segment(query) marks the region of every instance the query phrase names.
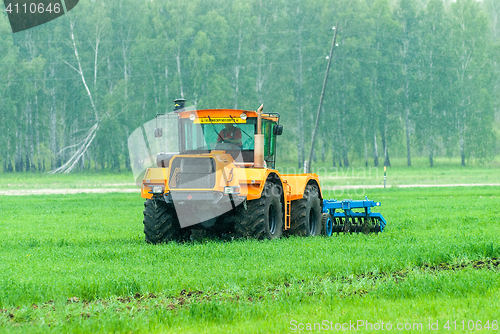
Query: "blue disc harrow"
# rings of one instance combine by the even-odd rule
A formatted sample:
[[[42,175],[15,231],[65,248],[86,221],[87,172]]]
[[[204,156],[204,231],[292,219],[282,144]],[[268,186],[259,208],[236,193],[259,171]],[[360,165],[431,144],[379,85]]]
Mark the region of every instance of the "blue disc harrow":
[[[383,232],[387,222],[381,214],[377,212],[372,212],[370,208],[381,206],[380,202],[371,201],[366,196],[364,200],[355,200],[349,199],[340,201],[336,200],[323,200],[323,220],[324,232],[327,236],[331,236],[334,232],[338,233],[342,232],[347,233],[374,233]],[[354,212],[353,209],[359,209]]]

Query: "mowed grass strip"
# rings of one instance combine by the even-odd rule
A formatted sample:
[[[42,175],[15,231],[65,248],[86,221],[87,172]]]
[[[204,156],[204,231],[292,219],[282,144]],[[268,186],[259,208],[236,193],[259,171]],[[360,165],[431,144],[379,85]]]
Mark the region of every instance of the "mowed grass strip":
[[[279,331],[289,328],[290,316],[298,320],[345,319],[354,315],[391,320],[450,316],[464,313],[457,305],[490,305],[498,310],[499,276],[496,269],[474,269],[471,262],[500,257],[499,187],[469,188],[458,187],[443,189],[371,189],[369,198],[383,202],[380,210],[389,222],[385,232],[377,235],[336,235],[330,238],[285,238],[274,242],[247,240],[228,242],[210,240],[184,244],[148,245],[143,242],[142,221],[143,200],[132,194],[1,197],[0,226],[0,324],[7,331],[27,330],[44,331],[50,323],[53,329],[90,332],[103,327],[105,331],[161,332],[170,329],[237,331],[231,325],[245,328],[250,332],[263,328]],[[425,265],[449,264],[450,270],[427,270]],[[413,316],[408,305],[417,304],[421,299],[423,304]],[[389,305],[401,304],[397,311],[390,312]],[[450,310],[437,312],[438,304]],[[467,268],[455,270],[459,264],[465,264]],[[152,293],[158,298],[147,298]]]
[[[136,188],[132,172],[115,173],[111,172],[107,173],[103,172],[98,173],[91,171],[66,174],[54,174],[38,172],[4,173],[0,173],[0,191],[48,189],[67,189],[90,188]]]

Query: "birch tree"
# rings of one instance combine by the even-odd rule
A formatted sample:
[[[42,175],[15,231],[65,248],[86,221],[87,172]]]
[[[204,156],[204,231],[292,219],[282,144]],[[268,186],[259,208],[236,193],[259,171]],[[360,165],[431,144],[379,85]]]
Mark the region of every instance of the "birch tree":
[[[101,125],[103,117],[110,116],[109,112],[105,113],[101,113],[98,109],[97,101],[95,100],[98,90],[97,81],[100,62],[104,59],[99,52],[100,43],[106,28],[106,24],[108,20],[105,16],[105,6],[103,2],[99,2],[93,7],[97,14],[91,18],[96,20],[90,24],[90,32],[88,42],[92,49],[92,70],[90,75],[84,69],[84,62],[79,52],[80,46],[75,35],[75,26],[80,18],[70,13],[67,14],[69,22],[69,33],[70,37],[69,46],[74,53],[74,61],[70,62],[64,59],[63,62],[76,72],[81,81],[82,87],[86,92],[93,116],[93,124],[79,140],[74,144],[63,149],[73,148],[74,152],[68,160],[61,166],[53,170],[52,173],[67,173],[71,172],[82,158],[92,144]],[[88,82],[88,77],[92,78],[92,81]]]

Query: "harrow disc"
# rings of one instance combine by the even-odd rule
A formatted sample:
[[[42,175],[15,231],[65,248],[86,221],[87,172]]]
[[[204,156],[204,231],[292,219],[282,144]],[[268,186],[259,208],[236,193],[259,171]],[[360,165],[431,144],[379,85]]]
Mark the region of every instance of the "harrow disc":
[[[337,218],[333,218],[333,222],[334,222],[333,226],[332,231],[338,234],[338,233],[343,232],[344,229],[343,220],[342,218],[336,217]]]
[[[344,227],[343,232],[346,233],[352,234],[352,225],[351,221],[349,217],[346,217],[342,220],[344,220]]]
[[[376,233],[383,232],[381,231],[381,227],[380,220],[378,219],[374,219],[374,222],[372,228],[372,232]]]
[[[368,233],[373,232],[372,221],[371,223],[371,218],[365,219],[367,218],[363,218],[362,224],[360,233],[361,232],[365,234],[370,234]]]

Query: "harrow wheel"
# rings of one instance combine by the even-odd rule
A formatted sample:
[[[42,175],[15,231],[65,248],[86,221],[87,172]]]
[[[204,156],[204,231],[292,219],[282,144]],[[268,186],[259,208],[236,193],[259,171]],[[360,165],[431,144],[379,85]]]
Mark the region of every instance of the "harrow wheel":
[[[333,232],[333,221],[331,215],[328,213],[323,213],[322,216],[322,234],[327,236],[331,236]]]
[[[143,219],[145,238],[146,242],[153,244],[164,243],[172,241],[178,241],[182,240],[187,232],[181,229],[175,210],[175,208],[172,204],[168,204],[163,201],[154,199],[147,199],[144,204],[145,208],[143,212],[144,216],[144,221]]]
[[[283,228],[283,208],[281,200],[281,188],[272,183],[266,183],[264,189],[260,198],[246,202],[248,206],[240,205],[237,210],[235,228],[238,235],[244,238],[267,239],[277,239],[282,236]]]
[[[303,198],[298,200],[292,201],[291,208],[291,227],[289,231],[290,235],[309,236],[317,236],[321,234],[322,230],[322,226],[321,201],[319,197],[319,193],[317,187],[314,185],[307,185],[305,189]]]

